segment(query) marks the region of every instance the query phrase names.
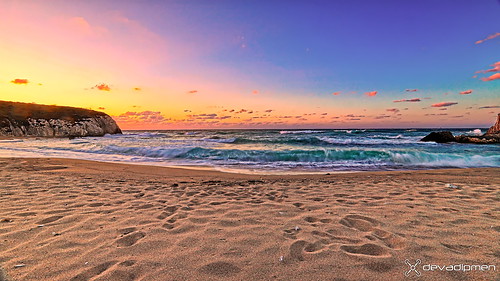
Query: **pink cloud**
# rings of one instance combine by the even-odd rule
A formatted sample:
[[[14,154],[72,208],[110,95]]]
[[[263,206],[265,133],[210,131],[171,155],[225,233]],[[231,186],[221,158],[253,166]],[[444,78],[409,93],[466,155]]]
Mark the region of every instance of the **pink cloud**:
[[[500,79],[500,73],[496,73],[488,77],[482,78],[480,79],[483,81],[492,81],[498,79]]]
[[[103,84],[99,84],[91,88],[93,89],[97,89],[103,91],[109,91],[112,89],[109,86],[109,85],[102,83]]]
[[[419,90],[417,89],[407,89],[404,91],[409,92],[416,92]]]
[[[480,44],[488,40],[494,39],[495,38],[499,36],[500,36],[500,32],[497,32],[497,33],[490,35],[484,39],[476,41],[475,44]]]
[[[11,83],[16,84],[27,84],[29,83],[28,79],[15,79],[11,81]]]
[[[459,93],[461,95],[465,95],[470,94],[474,91],[472,90],[465,90],[467,91],[463,91]]]
[[[198,91],[196,90],[191,90],[186,93],[193,94],[198,93]]]
[[[476,71],[475,73],[481,73],[496,72],[500,71],[500,61],[498,62],[497,62],[491,65],[492,67],[493,65],[493,68],[485,70]]]
[[[376,96],[378,92],[376,91],[370,91],[372,92],[368,92],[364,93],[365,95],[371,97]]]
[[[258,90],[254,90],[253,92],[252,90],[252,94],[256,95],[260,93],[259,92]]]
[[[394,100],[393,102],[397,103],[400,102],[418,102],[422,101],[418,98],[414,98],[412,99],[408,99]]]
[[[336,96],[340,95],[340,92],[333,92],[332,95]]]
[[[431,107],[446,107],[458,104],[457,102],[439,102],[441,103],[432,104]]]
[[[389,112],[396,113],[400,111],[400,110],[396,108],[389,108],[391,109],[387,109],[385,110]]]

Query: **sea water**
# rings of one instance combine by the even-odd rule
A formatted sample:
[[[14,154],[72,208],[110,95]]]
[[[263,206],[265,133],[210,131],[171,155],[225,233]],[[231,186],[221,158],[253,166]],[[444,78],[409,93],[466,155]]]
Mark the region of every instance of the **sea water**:
[[[468,167],[500,167],[500,145],[459,144],[455,143],[442,144],[418,141],[434,129],[352,129],[350,130],[213,130],[125,131],[123,135],[107,135],[103,137],[93,137],[70,139],[57,139],[35,138],[8,140],[0,140],[0,157],[56,157],[167,166],[199,167],[241,172],[286,173],[396,170]],[[452,131],[456,135],[462,134],[479,135],[486,129],[443,129]]]

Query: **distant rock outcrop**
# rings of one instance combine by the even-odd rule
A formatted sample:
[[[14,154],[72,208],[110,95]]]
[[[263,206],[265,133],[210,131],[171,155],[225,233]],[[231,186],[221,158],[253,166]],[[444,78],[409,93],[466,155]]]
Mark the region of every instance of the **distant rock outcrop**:
[[[428,142],[444,143],[451,142],[455,142],[456,140],[452,133],[448,131],[443,131],[439,132],[432,132],[428,135],[421,139],[421,141]]]
[[[108,115],[102,112],[86,109],[62,106],[43,105],[26,103],[0,101],[0,136],[25,136],[48,137],[69,137],[102,136],[106,134],[121,134],[122,132],[114,120]]]
[[[500,112],[497,116],[497,120],[495,124],[491,127],[489,129],[485,135],[496,135],[500,134]]]
[[[454,136],[450,131],[432,132],[420,141],[433,141],[439,143],[455,142],[462,143],[488,144],[500,143],[500,114],[498,114],[496,124],[489,128],[489,129],[486,133],[480,136],[470,136],[466,135]]]

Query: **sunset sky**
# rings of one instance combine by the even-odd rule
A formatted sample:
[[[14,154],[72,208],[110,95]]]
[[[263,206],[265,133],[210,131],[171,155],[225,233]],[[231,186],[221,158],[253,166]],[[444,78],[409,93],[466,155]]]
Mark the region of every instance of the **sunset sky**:
[[[114,117],[123,129],[274,128],[345,128],[490,127],[500,110],[500,2],[495,0],[351,1],[217,1],[126,1],[1,0],[0,5],[0,100],[76,106],[104,111]]]

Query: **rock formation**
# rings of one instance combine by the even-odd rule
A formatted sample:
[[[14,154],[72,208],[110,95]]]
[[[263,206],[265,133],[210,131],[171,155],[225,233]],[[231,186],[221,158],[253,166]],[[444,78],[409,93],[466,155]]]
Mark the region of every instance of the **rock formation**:
[[[432,132],[428,135],[421,139],[421,141],[433,141],[439,143],[455,142],[462,143],[488,144],[500,143],[500,114],[498,114],[496,124],[489,128],[489,129],[486,133],[481,136],[469,136],[467,135],[453,136],[451,132],[447,131],[436,132]]]
[[[427,142],[431,142],[432,141],[438,143],[456,142],[455,138],[451,132],[447,131],[442,131],[440,132],[432,132],[428,135],[421,139],[421,141]]]
[[[497,120],[495,124],[491,127],[489,129],[485,135],[496,135],[500,134],[500,112],[497,116]]]
[[[102,136],[106,134],[121,134],[121,130],[113,119],[108,115],[102,112],[79,108],[60,106],[55,106],[12,102],[0,101],[0,136],[25,136],[48,137],[69,137]]]

